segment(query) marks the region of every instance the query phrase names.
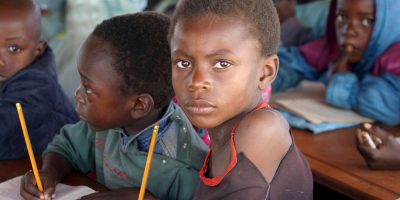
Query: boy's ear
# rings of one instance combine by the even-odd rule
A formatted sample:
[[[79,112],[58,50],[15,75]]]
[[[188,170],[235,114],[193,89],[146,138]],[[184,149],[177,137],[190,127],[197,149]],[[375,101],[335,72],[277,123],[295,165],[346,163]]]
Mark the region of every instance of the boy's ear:
[[[144,117],[150,113],[154,108],[154,101],[151,95],[149,94],[141,94],[132,99],[131,113],[131,117],[134,119],[139,119]]]
[[[40,40],[38,45],[35,51],[35,57],[40,56],[43,54],[47,47],[47,42],[44,40]]]
[[[271,55],[273,56],[263,57],[262,64],[260,68],[259,85],[259,87],[261,90],[266,88],[270,85],[272,84],[272,83],[275,79],[276,78],[279,67],[279,60],[277,55]]]

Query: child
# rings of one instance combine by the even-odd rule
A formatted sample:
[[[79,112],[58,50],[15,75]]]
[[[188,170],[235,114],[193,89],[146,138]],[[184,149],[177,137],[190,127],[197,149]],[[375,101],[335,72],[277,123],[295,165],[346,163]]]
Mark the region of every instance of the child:
[[[290,133],[288,124],[280,114],[269,107],[267,103],[263,103],[262,90],[270,85],[274,79],[278,69],[278,60],[276,53],[279,43],[279,22],[276,10],[271,0],[253,0],[249,1],[237,0],[230,1],[220,0],[182,0],[178,3],[173,19],[169,34],[171,48],[172,68],[172,79],[175,92],[185,112],[190,120],[195,126],[208,129],[211,139],[212,151],[208,154],[200,174],[201,182],[193,199],[312,199],[312,177],[308,164],[294,143]]]
[[[365,116],[390,125],[400,125],[400,59],[397,55],[400,49],[400,22],[396,17],[400,11],[400,1],[392,0],[365,0],[353,1],[339,0],[332,2],[330,15],[328,19],[328,29],[325,37],[300,47],[283,49],[279,54],[281,66],[277,79],[273,85],[273,91],[279,91],[298,84],[301,79],[307,79],[323,81],[327,82],[327,91],[325,95],[325,100],[332,105],[347,109],[352,109]]]
[[[79,119],[74,109],[58,84],[55,69],[54,57],[51,49],[46,46],[46,42],[40,40],[41,31],[40,30],[40,8],[35,4],[33,0],[20,0],[16,1],[4,0],[0,0],[0,136],[0,160],[21,158],[28,155],[25,147],[25,143],[15,105],[18,101],[22,104],[27,126],[35,153],[41,153],[47,145],[62,126],[68,123],[74,123]]]
[[[275,0],[274,2],[277,10],[280,22],[281,28],[281,46],[298,46],[307,43],[313,39],[312,30],[308,27],[302,24],[302,23],[296,15],[296,0]]]
[[[32,173],[27,173],[22,184],[21,196],[31,199],[35,197],[51,196],[54,192],[55,186],[70,170],[75,169],[83,173],[95,172],[97,181],[109,188],[110,192],[93,194],[91,198],[100,198],[109,199],[115,195],[119,195],[117,199],[123,199],[125,195],[130,199],[135,199],[138,194],[144,170],[153,128],[156,123],[160,124],[156,148],[148,183],[147,190],[158,199],[191,199],[196,187],[199,183],[198,172],[208,149],[194,130],[182,111],[176,104],[171,102],[173,94],[171,82],[170,55],[167,37],[169,22],[169,17],[151,12],[144,12],[135,14],[123,15],[106,20],[99,24],[83,44],[78,56],[78,68],[81,78],[81,86],[76,90],[77,110],[82,120],[74,125],[65,126],[57,137],[50,143],[44,153],[44,162],[41,172],[41,177],[44,182],[45,193],[40,194],[35,186]]]

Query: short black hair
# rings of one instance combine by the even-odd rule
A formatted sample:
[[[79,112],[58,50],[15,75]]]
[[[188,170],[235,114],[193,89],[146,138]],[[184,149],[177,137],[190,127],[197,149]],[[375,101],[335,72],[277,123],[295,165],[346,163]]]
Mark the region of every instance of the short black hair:
[[[189,21],[189,20],[208,15],[213,15],[230,18],[236,17],[248,24],[250,34],[261,43],[261,54],[265,56],[269,56],[277,53],[280,40],[280,25],[277,12],[272,0],[180,0],[172,17],[172,23],[169,32],[168,38],[171,39],[175,27],[178,21]]]
[[[113,61],[112,65],[122,77],[123,81],[121,90],[122,94],[141,94],[148,93],[153,97],[154,103],[156,108],[162,108],[168,105],[174,94],[172,87],[171,61],[169,44],[167,38],[168,30],[170,23],[170,19],[167,15],[149,11],[139,13],[122,15],[105,20],[94,28],[92,36],[98,37],[111,44]]]
[[[30,14],[26,20],[28,20],[25,22],[32,24],[33,29],[30,30],[30,32],[36,34],[37,41],[38,39],[39,41],[41,34],[41,13],[39,4],[34,0],[0,0],[0,6],[9,6],[14,9],[19,11],[20,12],[28,11]]]

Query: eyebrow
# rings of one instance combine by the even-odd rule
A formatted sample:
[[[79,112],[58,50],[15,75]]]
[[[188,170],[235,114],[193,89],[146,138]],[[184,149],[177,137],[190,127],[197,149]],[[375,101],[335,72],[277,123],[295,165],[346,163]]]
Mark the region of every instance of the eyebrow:
[[[217,50],[207,55],[206,57],[212,57],[224,55],[230,54],[234,54],[232,51],[224,49],[220,49],[222,50]]]
[[[371,16],[375,17],[374,14],[375,13],[370,12],[366,12],[360,11],[362,12],[357,13],[363,16]],[[345,10],[343,9],[337,9],[337,11],[335,12],[340,13],[345,13]]]
[[[92,80],[87,77],[87,76],[83,74],[79,71],[80,76],[86,80],[90,82],[94,82]]]
[[[230,54],[234,54],[233,52],[229,50],[221,49],[222,50],[217,50],[206,55],[206,57],[213,57],[217,56]],[[184,51],[180,50],[174,50],[176,51],[172,51],[174,52],[172,53],[181,54],[186,57],[191,58],[193,58]]]
[[[26,40],[22,37],[18,36],[14,37],[12,37],[6,38],[6,41],[10,41],[19,40],[25,41]]]

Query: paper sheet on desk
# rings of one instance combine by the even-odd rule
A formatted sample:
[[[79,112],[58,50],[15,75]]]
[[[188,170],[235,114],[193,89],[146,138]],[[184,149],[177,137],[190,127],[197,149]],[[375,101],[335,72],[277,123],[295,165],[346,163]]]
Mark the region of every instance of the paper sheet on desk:
[[[321,83],[307,81],[303,81],[297,88],[294,88],[285,92],[276,94],[272,97],[271,102],[276,105],[283,110],[292,113],[305,119],[310,122],[315,124],[319,124],[324,122],[329,123],[347,123],[356,122],[360,123],[365,122],[373,122],[373,120],[362,116],[358,114],[351,110],[346,110],[331,106],[324,102],[324,95],[326,90],[325,86]]]
[[[353,111],[349,110],[340,109],[335,107],[333,107],[318,99],[306,98],[301,98],[297,99],[279,99],[274,102],[281,106],[286,110],[303,118],[313,123],[318,124],[325,122],[336,123],[362,122],[373,122],[373,120],[364,117],[359,115]]]
[[[56,196],[55,200],[66,200],[77,199],[83,196],[96,192],[92,189],[86,186],[72,186],[59,183],[56,187]],[[22,199],[20,195],[20,187],[22,175],[17,177],[12,179],[10,179],[4,182],[0,183],[0,198],[3,200],[11,200]]]

